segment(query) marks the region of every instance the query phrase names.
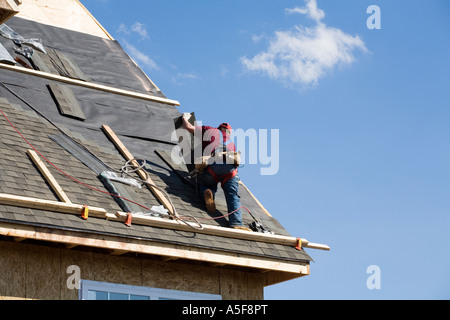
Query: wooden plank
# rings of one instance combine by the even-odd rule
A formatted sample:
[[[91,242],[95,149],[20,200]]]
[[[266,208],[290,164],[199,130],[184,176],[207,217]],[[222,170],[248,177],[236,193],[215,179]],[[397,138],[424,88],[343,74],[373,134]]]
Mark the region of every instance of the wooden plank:
[[[154,217],[133,215],[132,223],[134,224],[150,226],[174,230],[186,231],[238,239],[286,245],[294,247],[298,238],[279,235],[275,235],[259,233],[248,231],[207,225],[203,225],[203,230],[194,229],[178,220],[176,221]],[[83,205],[70,204],[46,200],[18,196],[3,194],[0,193],[0,205],[9,205],[34,209],[44,210],[65,213],[80,215],[83,209]],[[121,212],[117,212],[115,218],[112,214],[107,213],[105,209],[93,207],[89,207],[89,216],[107,219],[107,220],[124,222],[128,213]],[[316,249],[329,251],[330,247],[326,245],[312,243],[305,239],[301,239],[304,248]]]
[[[147,186],[150,190],[155,196],[158,200],[169,212],[173,216],[177,216],[176,212],[170,202],[166,197],[164,193],[151,185],[155,185],[151,178],[147,175],[145,171],[141,169],[137,171],[137,173],[141,179],[149,183]],[[127,161],[131,161],[131,164],[136,167],[140,167],[138,163],[133,156],[125,146],[120,140],[111,128],[107,125],[103,125],[102,128],[105,133],[117,148]]]
[[[238,239],[277,244],[295,247],[298,238],[289,236],[266,234],[260,233],[236,229],[207,225],[203,225],[203,230],[195,229],[183,223],[178,220],[176,221],[154,217],[138,215],[133,215],[132,222],[134,224],[143,225],[162,228],[175,230],[192,232]],[[331,247],[321,244],[312,243],[305,239],[302,239],[302,246],[305,248],[315,249],[329,251]],[[127,213],[121,212],[117,212],[116,215],[119,221],[124,221],[127,217]],[[192,226],[196,226],[195,222],[192,222]]]
[[[28,149],[28,154],[32,160],[51,187],[53,191],[57,194],[58,198],[62,201],[70,204],[72,203],[59,184],[45,165],[41,159],[35,151],[30,149],[29,151]]]
[[[126,250],[111,250],[110,254],[114,256],[120,256],[125,254],[129,252]]]
[[[180,106],[180,103],[178,101],[135,92],[111,87],[103,85],[93,83],[65,77],[58,75],[40,71],[4,64],[0,64],[0,69],[4,69],[8,70],[22,73],[43,78],[79,86],[102,91],[135,98],[156,102],[176,106]]]
[[[84,206],[70,203],[59,202],[47,200],[31,198],[27,197],[4,194],[0,193],[0,204],[41,210],[46,210],[55,212],[72,214],[77,215],[81,214]],[[92,216],[104,218],[106,217],[106,210],[102,208],[92,207],[89,206],[89,216]]]
[[[292,274],[296,277],[300,276],[306,273],[308,269],[308,264],[300,264],[296,262],[282,261],[275,259],[218,251],[211,249],[195,248],[165,243],[159,243],[150,241],[124,238],[116,236],[88,234],[81,235],[77,232],[12,224],[0,222],[0,235],[12,237],[24,237],[24,238],[58,243],[69,244],[98,248],[123,251],[168,257],[173,257],[190,260],[252,268],[285,272]]]

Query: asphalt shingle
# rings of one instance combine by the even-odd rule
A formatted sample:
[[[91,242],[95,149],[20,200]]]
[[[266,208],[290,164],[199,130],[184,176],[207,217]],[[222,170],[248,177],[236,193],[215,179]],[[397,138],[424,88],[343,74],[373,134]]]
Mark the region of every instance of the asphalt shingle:
[[[123,210],[106,191],[105,187],[94,172],[49,137],[63,134],[41,115],[51,120],[69,136],[109,166],[118,170],[124,165],[125,160],[100,130],[99,124],[112,122],[118,125],[120,138],[134,156],[147,161],[147,170],[153,182],[167,192],[181,216],[193,216],[205,224],[225,227],[227,219],[216,219],[207,213],[194,188],[175,172],[168,162],[156,153],[170,151],[174,146],[168,139],[174,129],[172,120],[180,114],[174,107],[117,96],[91,89],[67,85],[74,94],[86,118],[85,122],[61,116],[55,106],[46,85],[56,82],[3,70],[0,76],[0,82],[7,83],[14,93],[0,89],[0,108],[33,146],[59,168],[72,178],[68,177],[45,161],[46,166],[73,203],[101,207],[112,213]],[[136,225],[129,227],[120,222],[94,218],[84,221],[78,216],[39,210],[0,205],[0,219],[28,224],[38,224],[56,228],[69,228],[75,230],[103,233],[125,237],[137,237],[153,241],[260,256],[297,261],[311,261],[310,257],[304,252],[291,247],[208,235],[192,232],[186,232]],[[123,72],[120,77],[116,77],[117,71],[109,63],[130,60],[118,45],[109,46],[99,45],[96,39],[64,31],[65,37],[61,36],[59,29],[21,20],[13,20],[12,26],[22,34],[43,36],[43,41],[69,53],[88,76],[98,82],[113,85],[119,88],[126,87],[135,91],[142,91],[142,78],[127,67],[119,66]],[[0,193],[57,201],[57,197],[27,155],[27,150],[31,148],[0,114]],[[267,216],[247,191],[241,188],[241,202],[270,229],[278,234],[289,235],[286,231],[274,218]],[[147,188],[125,187],[135,202],[148,207],[160,205]],[[227,210],[223,195],[219,190],[217,205],[218,215],[226,214]],[[139,126],[148,121],[149,130],[136,129],[130,119],[142,121]],[[244,212],[244,222],[249,223],[253,221],[252,217]],[[11,44],[6,44],[4,38],[0,40],[11,51]],[[153,87],[152,92],[157,95],[163,95]],[[120,114],[122,118],[118,120],[115,113]],[[99,52],[105,55],[98,60]],[[40,114],[36,113],[33,108],[39,109]]]

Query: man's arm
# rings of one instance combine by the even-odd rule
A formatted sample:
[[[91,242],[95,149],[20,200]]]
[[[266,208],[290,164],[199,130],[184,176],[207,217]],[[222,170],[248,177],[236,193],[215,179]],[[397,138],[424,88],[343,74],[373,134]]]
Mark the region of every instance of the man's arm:
[[[195,126],[192,125],[188,120],[190,119],[191,115],[187,113],[184,113],[182,118],[183,122],[183,128],[185,129],[189,132],[193,134],[194,134],[195,130]]]

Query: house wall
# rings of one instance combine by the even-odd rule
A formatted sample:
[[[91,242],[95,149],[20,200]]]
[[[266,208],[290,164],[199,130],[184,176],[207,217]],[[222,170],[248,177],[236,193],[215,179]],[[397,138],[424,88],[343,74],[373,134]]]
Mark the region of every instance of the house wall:
[[[67,280],[71,274],[67,274],[67,268],[72,265],[80,267],[82,279],[96,281],[147,287],[215,294],[220,294],[224,300],[252,299],[257,300],[263,299],[263,289],[266,282],[266,274],[249,272],[175,262],[155,260],[135,257],[124,257],[98,253],[92,251],[70,250],[31,244],[0,241],[0,300],[11,299],[68,300],[78,300],[78,289],[71,290],[67,288]]]
[[[25,0],[19,7],[20,12],[17,15],[18,17],[34,21],[53,26],[89,34],[108,39],[113,39],[103,28],[98,22],[84,7],[79,1],[75,0]]]

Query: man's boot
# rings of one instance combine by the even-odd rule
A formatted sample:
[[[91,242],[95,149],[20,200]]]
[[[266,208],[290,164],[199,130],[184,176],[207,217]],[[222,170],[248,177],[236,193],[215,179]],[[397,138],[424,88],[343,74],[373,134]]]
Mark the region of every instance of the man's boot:
[[[204,198],[206,206],[208,212],[212,214],[216,212],[216,208],[213,194],[211,190],[208,189],[204,191]]]

